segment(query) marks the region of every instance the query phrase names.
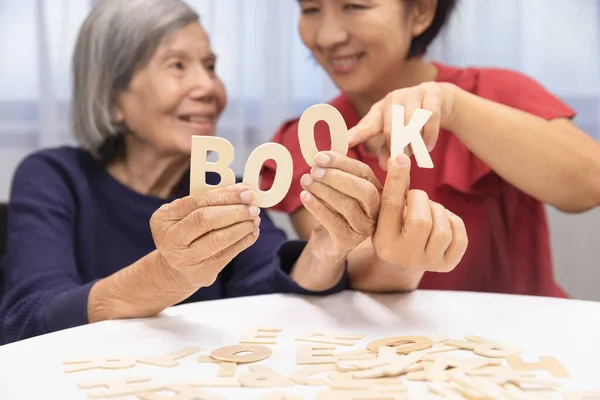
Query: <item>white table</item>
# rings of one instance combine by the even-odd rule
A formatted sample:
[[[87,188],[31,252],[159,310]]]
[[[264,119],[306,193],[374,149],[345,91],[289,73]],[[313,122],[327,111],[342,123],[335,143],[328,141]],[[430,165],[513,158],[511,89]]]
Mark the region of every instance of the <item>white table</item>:
[[[600,389],[600,303],[573,300],[455,292],[420,291],[405,295],[370,295],[348,292],[324,298],[309,298],[281,295],[262,296],[191,304],[170,308],[157,318],[123,321],[109,321],[54,333],[0,347],[0,400],[62,399],[87,399],[86,392],[76,386],[83,381],[147,375],[160,382],[206,379],[216,377],[217,365],[196,363],[199,354],[207,354],[217,348],[238,343],[241,336],[249,326],[272,326],[284,328],[270,358],[259,363],[270,367],[287,376],[302,366],[296,365],[296,336],[324,330],[368,335],[356,345],[363,348],[373,339],[401,335],[445,335],[455,339],[463,339],[468,335],[476,335],[524,349],[522,356],[526,361],[536,361],[539,356],[555,356],[571,373],[572,379],[562,380],[564,389]],[[65,374],[62,370],[62,360],[94,356],[159,356],[181,349],[187,346],[202,347],[201,353],[182,359],[180,367],[164,368],[139,364],[128,370],[96,370]],[[274,390],[233,388],[223,389],[206,388],[209,392],[222,395],[229,399],[256,399]],[[313,399],[324,387],[305,387],[297,386],[283,391]],[[238,373],[247,372],[248,366],[238,366]]]

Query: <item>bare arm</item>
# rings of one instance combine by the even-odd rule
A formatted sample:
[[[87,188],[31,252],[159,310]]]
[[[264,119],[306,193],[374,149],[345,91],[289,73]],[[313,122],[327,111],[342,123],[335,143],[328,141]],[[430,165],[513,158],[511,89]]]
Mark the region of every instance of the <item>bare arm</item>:
[[[600,204],[600,143],[579,129],[568,119],[558,119],[549,121],[534,115],[484,99],[452,86],[447,86],[445,90],[450,90],[454,99],[453,110],[445,128],[453,132],[468,148],[508,182],[528,194],[565,212],[582,212]]]
[[[378,292],[397,291],[402,292],[416,290],[424,272],[401,268],[381,260],[375,253],[371,239],[368,238],[348,255],[348,270],[350,278],[350,285],[352,289],[368,292]],[[294,212],[291,217],[292,223],[296,231],[301,238],[308,240],[311,236],[312,231],[320,223],[303,207]]]
[[[158,251],[154,251],[135,263],[98,282],[92,286],[88,299],[88,321],[91,323],[105,320],[148,317],[155,315],[169,306],[179,303],[194,293],[199,288],[191,286],[182,280],[175,271],[165,266],[161,261]]]

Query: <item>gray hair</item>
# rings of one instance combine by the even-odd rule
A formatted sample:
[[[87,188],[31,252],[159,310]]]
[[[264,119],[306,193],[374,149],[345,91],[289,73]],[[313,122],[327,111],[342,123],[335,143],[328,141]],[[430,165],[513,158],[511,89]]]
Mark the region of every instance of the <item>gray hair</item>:
[[[101,0],[85,21],[79,33],[73,57],[73,88],[71,108],[71,116],[73,133],[80,146],[94,155],[107,161],[114,157],[119,150],[113,144],[122,141],[123,129],[114,117],[114,107],[117,96],[127,88],[136,70],[146,64],[160,45],[177,30],[192,22],[200,20],[198,14],[189,6],[181,0]],[[108,145],[112,150],[104,149]],[[113,154],[102,154],[108,152]]]

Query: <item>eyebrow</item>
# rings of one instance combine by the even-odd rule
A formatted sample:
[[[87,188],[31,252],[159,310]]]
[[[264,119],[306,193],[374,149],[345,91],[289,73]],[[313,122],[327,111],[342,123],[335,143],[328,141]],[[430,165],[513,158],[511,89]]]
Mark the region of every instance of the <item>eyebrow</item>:
[[[166,58],[181,56],[190,56],[188,55],[190,54],[185,51],[176,49],[170,49],[164,54],[163,58],[168,59]],[[210,51],[207,55],[203,56],[201,60],[206,61],[217,59],[217,55],[212,51]]]

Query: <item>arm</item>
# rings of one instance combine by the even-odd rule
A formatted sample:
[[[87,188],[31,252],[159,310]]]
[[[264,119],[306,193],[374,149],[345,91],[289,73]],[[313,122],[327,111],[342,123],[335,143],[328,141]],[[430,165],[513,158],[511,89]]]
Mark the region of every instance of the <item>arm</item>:
[[[28,157],[20,164],[14,175],[8,211],[8,233],[6,250],[2,263],[4,283],[3,296],[0,309],[2,342],[7,343],[58,330],[87,323],[87,297],[93,282],[83,282],[78,274],[73,244],[75,240],[75,205],[68,173],[46,156],[37,154]]]
[[[476,96],[451,85],[447,85],[444,89],[450,92],[449,96],[454,98],[453,110],[444,127],[455,134],[469,149],[506,181],[528,194],[565,212],[581,212],[600,204],[600,182],[597,178],[600,174],[600,143],[581,131],[569,119],[561,118],[550,121],[535,115]]]
[[[279,292],[314,295],[328,294],[347,289],[347,278],[345,274],[345,263],[343,259],[333,263],[323,262],[313,250],[312,241],[286,241],[286,234],[275,226],[267,214],[263,212],[261,216],[260,234],[254,245],[243,252],[235,259],[224,273],[227,278],[225,284],[225,297],[233,297],[266,294]]]
[[[350,279],[350,288],[355,290],[380,292],[395,291],[403,292],[407,291],[411,291],[416,289],[423,275],[423,271],[416,271],[398,267],[379,258],[374,250],[371,238],[368,238],[350,253],[348,257],[348,272]],[[302,206],[291,217],[293,225],[299,236],[303,238],[308,238],[313,230],[319,223],[312,214]]]

